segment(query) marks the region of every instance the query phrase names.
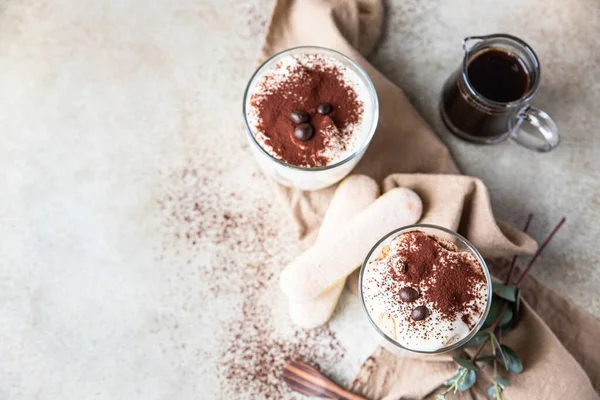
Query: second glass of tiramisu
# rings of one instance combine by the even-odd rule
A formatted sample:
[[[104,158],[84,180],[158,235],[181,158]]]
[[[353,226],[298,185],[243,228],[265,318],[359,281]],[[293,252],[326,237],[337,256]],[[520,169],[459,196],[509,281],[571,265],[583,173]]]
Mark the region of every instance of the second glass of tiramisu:
[[[413,225],[390,232],[375,245],[366,258],[361,269],[359,285],[361,303],[372,325],[382,340],[384,347],[398,354],[408,355],[420,353],[427,354],[441,353],[461,347],[481,329],[491,306],[492,282],[487,266],[480,254],[465,238],[450,230],[435,225]]]
[[[245,91],[243,107],[247,136],[254,155],[267,175],[284,185],[305,190],[317,190],[338,182],[350,172],[363,156],[375,132],[378,120],[379,106],[376,92],[370,78],[360,66],[343,54],[322,47],[306,46],[289,49],[277,54],[266,61],[252,76]]]

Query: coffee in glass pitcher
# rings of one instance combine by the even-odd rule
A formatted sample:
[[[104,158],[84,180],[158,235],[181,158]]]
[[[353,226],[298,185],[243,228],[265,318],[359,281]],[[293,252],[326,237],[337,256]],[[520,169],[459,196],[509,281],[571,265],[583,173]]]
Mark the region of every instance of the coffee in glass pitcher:
[[[502,34],[464,38],[463,45],[464,56],[462,66],[450,76],[443,86],[440,110],[443,121],[452,133],[468,141],[483,144],[495,144],[510,138],[524,146],[537,151],[548,151],[556,147],[559,142],[558,130],[552,119],[544,112],[529,104],[539,85],[541,72],[538,59],[531,47],[521,40],[513,36]]]

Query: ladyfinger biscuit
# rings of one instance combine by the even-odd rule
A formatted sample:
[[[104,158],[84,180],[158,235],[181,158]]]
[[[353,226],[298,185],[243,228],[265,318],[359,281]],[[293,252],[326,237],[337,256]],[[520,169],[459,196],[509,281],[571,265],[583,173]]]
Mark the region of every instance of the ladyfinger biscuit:
[[[378,184],[372,178],[362,175],[352,175],[342,181],[336,190],[324,218],[315,243],[323,242],[334,235],[355,216],[365,209],[376,200],[379,194]],[[303,302],[290,301],[289,306],[290,317],[294,323],[308,329],[322,325],[329,320],[336,306],[344,287],[344,281],[341,281],[314,298]]]
[[[312,299],[344,279],[362,262],[373,245],[386,234],[395,229],[415,223],[419,220],[422,214],[422,202],[418,195],[411,190],[404,188],[396,188],[387,192],[354,218],[335,235],[324,240],[307,250],[283,270],[280,277],[280,286],[283,292],[293,301],[304,301]]]

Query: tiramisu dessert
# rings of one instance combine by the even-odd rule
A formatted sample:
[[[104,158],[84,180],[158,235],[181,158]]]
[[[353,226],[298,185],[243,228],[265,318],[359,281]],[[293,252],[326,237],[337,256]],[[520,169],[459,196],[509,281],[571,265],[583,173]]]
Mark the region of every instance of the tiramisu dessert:
[[[419,352],[438,352],[466,338],[476,327],[488,310],[489,282],[483,267],[476,257],[468,251],[460,251],[454,242],[416,230],[393,235],[383,242],[372,253],[363,272],[361,284],[363,304],[373,323],[390,339],[406,349]]]
[[[344,177],[360,159],[374,131],[377,120],[377,99],[368,76],[355,64],[339,53],[321,48],[305,47],[288,50],[267,61],[257,72],[249,84],[245,97],[244,107],[247,127],[261,165],[273,176],[289,186],[311,189],[331,185]],[[350,158],[354,162],[342,163]]]

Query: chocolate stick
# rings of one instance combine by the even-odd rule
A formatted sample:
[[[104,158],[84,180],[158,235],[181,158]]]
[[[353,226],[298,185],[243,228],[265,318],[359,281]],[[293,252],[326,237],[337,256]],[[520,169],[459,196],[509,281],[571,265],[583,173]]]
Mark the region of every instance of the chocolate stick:
[[[509,271],[504,284],[506,285],[510,284],[510,283],[514,269],[516,265],[516,261],[518,257],[519,256],[515,255],[512,260]],[[527,233],[529,227],[532,219],[533,217],[533,213],[529,213],[527,220],[523,229],[523,233]]]

